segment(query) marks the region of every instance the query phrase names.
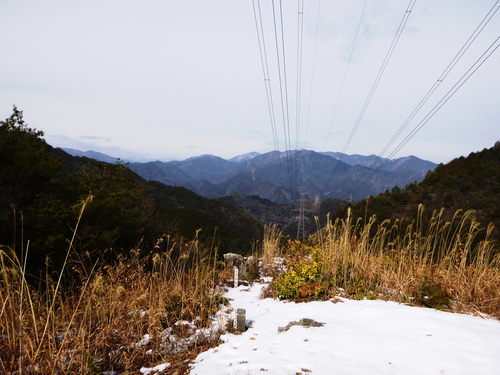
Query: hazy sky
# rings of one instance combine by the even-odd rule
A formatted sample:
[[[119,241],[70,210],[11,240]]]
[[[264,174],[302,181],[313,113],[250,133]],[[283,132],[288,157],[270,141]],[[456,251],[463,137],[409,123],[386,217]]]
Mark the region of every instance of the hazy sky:
[[[208,153],[227,158],[251,151],[266,152],[274,149],[301,148],[323,151],[344,151],[349,154],[379,154],[432,87],[493,6],[499,8],[497,0],[417,0],[373,96],[360,118],[368,96],[410,2],[399,0],[372,0],[364,1],[305,0],[299,16],[299,1],[282,1],[283,37],[281,36],[279,0],[275,1],[280,58],[278,64],[271,0],[259,0],[264,35],[277,138],[275,142],[269,113],[252,0],[147,0],[141,1],[1,0],[0,8],[0,119],[10,116],[14,104],[20,109],[29,125],[45,132],[45,139],[53,146],[99,151],[118,157],[140,157],[162,159],[179,159]],[[500,53],[498,49],[395,156],[412,155],[436,162],[446,162],[456,157],[491,146],[500,138]],[[415,117],[384,155],[388,155],[420,122],[491,45],[498,47],[500,31],[500,15],[498,11]],[[303,23],[301,70],[297,70],[300,19]]]

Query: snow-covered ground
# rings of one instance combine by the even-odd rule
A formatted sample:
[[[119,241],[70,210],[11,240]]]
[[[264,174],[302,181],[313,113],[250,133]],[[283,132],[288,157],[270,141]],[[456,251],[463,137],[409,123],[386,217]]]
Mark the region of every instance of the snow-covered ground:
[[[199,355],[192,366],[191,375],[260,374],[387,374],[458,374],[491,375],[500,374],[500,324],[499,320],[443,312],[431,309],[411,307],[392,302],[343,300],[336,303],[329,301],[321,302],[295,303],[258,298],[264,284],[255,283],[252,287],[241,287],[229,290],[226,295],[231,301],[232,308],[246,308],[246,318],[250,328],[242,334],[225,334],[222,338],[224,343]],[[290,322],[299,322],[303,317],[325,324],[319,327],[290,326],[288,330],[279,329],[287,326]]]

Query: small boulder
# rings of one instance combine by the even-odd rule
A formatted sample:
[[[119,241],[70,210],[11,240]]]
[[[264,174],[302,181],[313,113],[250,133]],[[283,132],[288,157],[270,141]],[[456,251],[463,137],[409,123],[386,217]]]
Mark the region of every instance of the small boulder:
[[[293,321],[289,323],[284,327],[278,327],[278,332],[281,333],[289,330],[292,326],[296,325],[306,327],[306,328],[313,327],[320,327],[324,326],[325,323],[315,321],[315,320],[308,318],[304,318],[297,321]]]
[[[244,261],[244,259],[242,255],[234,253],[227,253],[223,255],[225,263],[229,266],[232,267],[236,267],[240,270],[241,267]]]

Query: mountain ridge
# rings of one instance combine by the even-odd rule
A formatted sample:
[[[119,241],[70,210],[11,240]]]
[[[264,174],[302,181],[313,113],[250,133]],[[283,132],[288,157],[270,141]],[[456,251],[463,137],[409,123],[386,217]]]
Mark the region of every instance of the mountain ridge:
[[[262,154],[254,152],[240,155],[230,159],[225,159],[212,155],[202,155],[181,161],[136,163],[128,163],[129,168],[145,179],[158,181],[169,185],[185,187],[203,196],[212,198],[237,192],[244,195],[256,195],[280,204],[286,204],[299,198],[301,193],[306,193],[308,200],[322,200],[328,198],[361,200],[369,195],[376,195],[395,186],[404,187],[411,183],[421,181],[429,170],[433,170],[437,164],[412,156],[408,156],[391,160],[378,158],[377,156],[349,155],[336,152],[319,153],[311,150],[291,150],[282,152],[274,151]],[[372,176],[362,187],[350,194],[351,190],[356,186],[356,182],[367,176]]]

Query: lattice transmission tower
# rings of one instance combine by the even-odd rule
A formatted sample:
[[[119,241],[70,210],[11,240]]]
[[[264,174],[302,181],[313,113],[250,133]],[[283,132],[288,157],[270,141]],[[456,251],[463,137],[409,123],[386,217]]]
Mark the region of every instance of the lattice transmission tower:
[[[305,237],[305,194],[303,191],[301,194],[300,205],[300,209],[299,211],[298,222],[297,239],[300,239],[301,229],[302,231],[302,238]]]

